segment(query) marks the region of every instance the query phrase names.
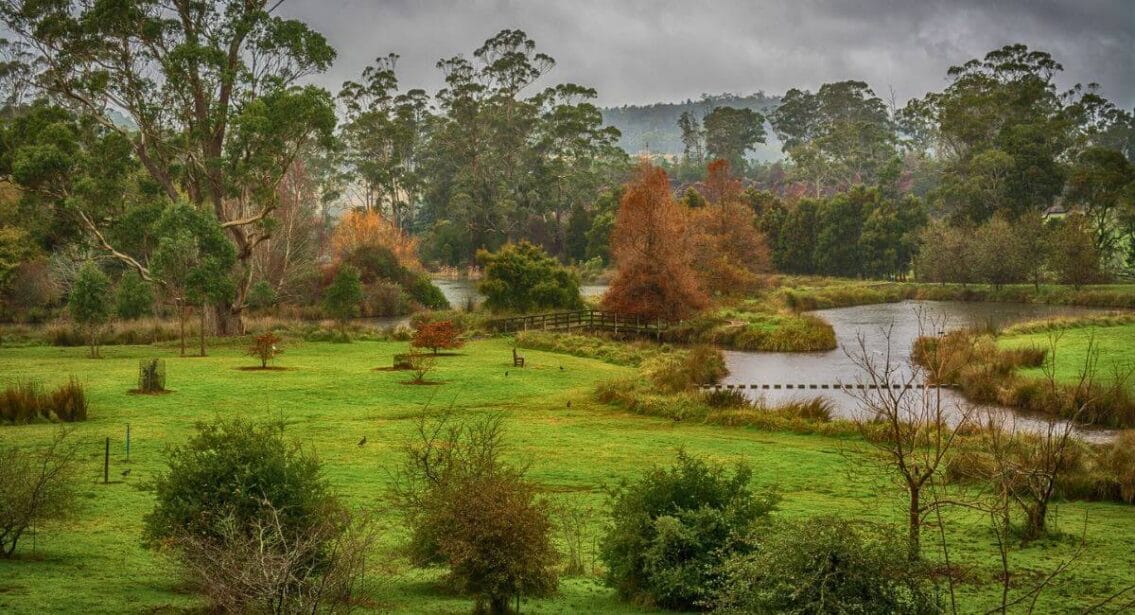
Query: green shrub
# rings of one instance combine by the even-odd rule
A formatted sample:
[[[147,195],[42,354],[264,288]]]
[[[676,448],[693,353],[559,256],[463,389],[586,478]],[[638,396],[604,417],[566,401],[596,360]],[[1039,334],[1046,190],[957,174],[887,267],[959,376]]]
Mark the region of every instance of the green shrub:
[[[610,527],[601,544],[601,556],[608,569],[607,579],[622,598],[672,609],[691,609],[701,607],[711,596],[711,589],[721,581],[723,561],[748,549],[742,539],[758,520],[766,516],[775,506],[776,496],[754,494],[749,485],[752,471],[740,464],[731,475],[724,469],[679,451],[675,464],[669,468],[654,468],[634,482],[623,481],[611,494]]]
[[[190,580],[208,599],[211,612],[256,612],[266,610],[282,613],[325,612],[330,602],[349,602],[351,589],[365,569],[365,554],[374,539],[368,524],[355,518],[330,491],[317,460],[284,439],[281,427],[236,420],[197,424],[197,435],[168,452],[168,469],[155,480],[156,506],[144,519],[144,537],[153,544],[170,545]]]
[[[477,288],[485,295],[485,306],[495,312],[499,311],[526,312],[551,309],[582,309],[583,303],[579,289],[579,281],[574,272],[563,266],[540,247],[526,241],[515,244],[507,244],[494,254],[481,249],[477,254],[477,262],[484,267],[484,277]]]
[[[925,572],[907,559],[905,543],[891,533],[829,517],[820,517],[799,522],[781,522],[762,529],[754,535],[748,549],[733,556],[723,567],[724,582],[712,602],[716,612],[726,614],[769,613],[849,613],[936,614],[942,612],[936,593]]]
[[[395,490],[412,532],[409,551],[414,562],[421,565],[439,563],[448,566],[450,585],[475,598],[478,612],[508,613],[508,601],[516,595],[543,596],[554,592],[559,582],[554,568],[559,558],[551,541],[552,526],[547,502],[538,496],[537,486],[525,478],[523,471],[503,461],[504,440],[500,416],[489,416],[466,422],[453,421],[447,413],[434,421],[420,420],[416,439],[406,445],[406,459]]]
[[[121,320],[133,320],[153,314],[154,296],[150,286],[136,271],[130,270],[121,276],[116,292],[115,303],[115,313]]]
[[[248,303],[249,307],[255,310],[266,310],[276,305],[278,301],[278,297],[274,288],[265,280],[260,280],[251,287],[248,292]]]
[[[219,539],[226,532],[221,524],[233,522],[242,528],[250,528],[263,519],[268,504],[281,513],[280,521],[287,537],[299,536],[324,513],[331,500],[327,483],[315,458],[285,440],[281,426],[238,420],[226,421],[218,420],[211,423],[197,423],[196,434],[184,444],[172,448],[167,454],[168,469],[155,480],[156,506],[144,519],[145,537],[154,543],[190,535]]]

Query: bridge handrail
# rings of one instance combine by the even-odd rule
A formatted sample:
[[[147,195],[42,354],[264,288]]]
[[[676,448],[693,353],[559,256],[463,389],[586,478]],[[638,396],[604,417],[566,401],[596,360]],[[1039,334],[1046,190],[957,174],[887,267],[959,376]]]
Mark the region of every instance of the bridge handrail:
[[[657,332],[665,330],[671,326],[669,322],[661,319],[655,320],[645,320],[638,316],[602,310],[583,309],[585,310],[561,311],[522,315],[488,320],[486,324],[494,331],[514,331],[520,329],[541,329],[577,326],[609,328]]]

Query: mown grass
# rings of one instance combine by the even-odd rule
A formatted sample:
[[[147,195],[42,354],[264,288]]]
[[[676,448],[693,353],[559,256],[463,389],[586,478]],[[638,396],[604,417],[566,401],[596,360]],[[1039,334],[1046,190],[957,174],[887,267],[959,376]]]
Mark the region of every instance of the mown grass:
[[[376,371],[406,347],[403,342],[290,343],[278,363],[285,371],[239,371],[255,361],[242,355],[242,343],[214,346],[208,358],[177,358],[175,346],[117,346],[104,349],[105,359],[86,359],[82,348],[0,348],[0,379],[39,378],[52,387],[75,375],[85,383],[90,400],[90,419],[73,427],[84,451],[79,512],[72,521],[39,529],[33,555],[29,539],[16,561],[0,561],[0,613],[69,613],[174,612],[201,606],[180,584],[175,570],[165,556],[141,547],[142,518],[154,502],[145,485],[162,469],[164,447],[185,441],[195,422],[218,416],[286,420],[287,434],[321,457],[332,485],[357,508],[376,508],[384,534],[363,590],[363,605],[384,613],[468,613],[472,603],[437,586],[441,571],[412,569],[397,552],[406,534],[385,495],[403,443],[423,409],[449,407],[462,416],[496,411],[505,415],[511,459],[530,464],[530,475],[551,495],[602,507],[604,487],[672,459],[678,447],[723,463],[746,461],[754,468],[758,489],[775,488],[783,495],[779,516],[794,518],[828,513],[902,526],[903,508],[892,483],[871,460],[859,438],[795,434],[639,415],[599,402],[594,395],[597,382],[634,376],[633,369],[564,354],[526,349],[528,368],[512,368],[509,339],[471,341],[458,356],[442,358],[432,378],[446,384],[428,387],[403,385],[404,373]],[[1085,516],[1087,549],[1039,600],[1038,612],[1064,611],[1096,601],[1135,579],[1135,514],[1130,506],[1098,503],[1063,503],[1057,516],[1062,534],[1013,554],[1021,587],[1075,554]],[[950,510],[945,516],[952,557],[972,579],[961,586],[962,613],[990,607],[997,591],[995,552],[983,515]],[[523,604],[527,613],[627,613],[645,610],[621,603],[595,578],[566,579],[557,597]],[[167,360],[169,395],[133,396],[138,360],[157,355]],[[0,428],[3,442],[27,445],[47,441],[58,426],[44,422]],[[103,441],[112,438],[111,485],[101,485]],[[122,438],[128,422],[132,432],[131,461],[126,461]],[[928,557],[940,558],[929,546]]]
[[[1135,375],[1135,320],[1129,317],[1099,317],[1101,318],[1066,319],[1021,325],[1007,330],[998,340],[999,345],[1005,348],[1037,347],[1046,349],[1055,341],[1054,367],[1055,377],[1059,382],[1073,383],[1078,379],[1088,357],[1089,347],[1099,353],[1095,363],[1097,379],[1105,381],[1117,375]],[[1044,377],[1042,368],[1030,368],[1019,371],[1021,375],[1028,377]],[[1128,390],[1135,394],[1135,377],[1128,377],[1127,382]]]

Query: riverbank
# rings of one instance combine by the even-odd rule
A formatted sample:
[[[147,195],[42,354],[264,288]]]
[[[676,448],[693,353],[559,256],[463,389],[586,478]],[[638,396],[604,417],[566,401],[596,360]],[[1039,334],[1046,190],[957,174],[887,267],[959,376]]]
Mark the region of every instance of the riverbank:
[[[950,366],[936,378],[957,384],[965,397],[973,403],[994,403],[1036,414],[1111,428],[1135,428],[1135,315],[1048,319],[1018,324],[1001,331],[968,329],[951,332],[943,336],[920,337],[915,344],[915,357],[921,364]]]
[[[1012,284],[999,287],[977,284],[937,284],[913,282],[893,282],[807,276],[784,276],[776,279],[774,286],[760,295],[757,300],[773,309],[786,308],[795,311],[806,311],[915,300],[1041,304],[1128,309],[1135,309],[1135,284],[1107,284],[1086,286],[1078,290],[1070,286],[1043,284],[1038,287],[1030,284]]]

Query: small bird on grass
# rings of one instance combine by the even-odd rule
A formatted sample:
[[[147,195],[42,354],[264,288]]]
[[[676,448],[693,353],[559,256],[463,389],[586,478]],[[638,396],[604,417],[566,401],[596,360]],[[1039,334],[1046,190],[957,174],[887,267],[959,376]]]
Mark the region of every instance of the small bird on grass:
[[[357,444],[357,446],[361,448],[362,447],[367,443],[367,437],[363,436]]]
[[[572,407],[572,403],[571,400],[568,400],[567,403],[567,408],[571,408]]]
[[[559,369],[560,371],[564,371],[564,367],[561,365],[560,364]]]
[[[507,371],[504,373],[505,378],[506,377],[509,375],[509,371],[505,370]]]
[[[122,471],[121,475],[124,479],[125,478],[129,476],[131,472],[131,468],[130,470],[129,468],[123,471]]]

